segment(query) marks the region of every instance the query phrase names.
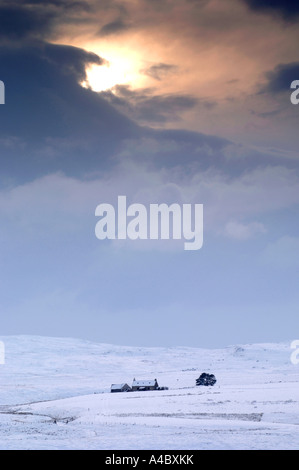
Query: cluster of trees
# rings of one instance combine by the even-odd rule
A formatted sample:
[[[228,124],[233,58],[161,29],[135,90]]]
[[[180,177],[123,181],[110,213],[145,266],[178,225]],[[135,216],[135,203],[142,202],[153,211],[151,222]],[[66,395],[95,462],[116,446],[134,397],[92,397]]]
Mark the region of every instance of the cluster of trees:
[[[196,379],[196,385],[199,386],[214,386],[217,381],[214,375],[212,374],[202,373],[198,379]]]

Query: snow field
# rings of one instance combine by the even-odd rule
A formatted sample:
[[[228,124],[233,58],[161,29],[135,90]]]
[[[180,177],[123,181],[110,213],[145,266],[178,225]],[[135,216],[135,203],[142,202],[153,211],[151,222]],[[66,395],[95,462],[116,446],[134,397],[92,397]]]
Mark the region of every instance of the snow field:
[[[0,449],[106,449],[110,450],[149,449],[179,450],[186,449],[299,449],[299,368],[290,363],[290,345],[286,343],[257,345],[234,346],[220,350],[207,350],[192,348],[138,348],[98,344],[74,339],[30,337],[7,337],[2,339],[6,348],[6,363],[0,369],[1,384],[0,391]],[[110,394],[110,384],[127,382],[130,386],[134,378],[142,380],[157,378],[159,386],[168,386],[169,390]],[[195,387],[195,381],[202,372],[214,373],[218,381],[214,387]]]

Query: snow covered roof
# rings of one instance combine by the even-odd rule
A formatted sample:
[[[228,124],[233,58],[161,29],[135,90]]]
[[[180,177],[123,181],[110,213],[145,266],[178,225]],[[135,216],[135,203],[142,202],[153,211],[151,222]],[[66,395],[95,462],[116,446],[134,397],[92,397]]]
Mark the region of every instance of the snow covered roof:
[[[155,386],[157,382],[156,379],[154,380],[134,380],[132,386],[143,387]]]
[[[124,383],[122,384],[112,384],[111,386],[111,390],[116,390],[121,389],[125,386],[126,386],[128,385]]]

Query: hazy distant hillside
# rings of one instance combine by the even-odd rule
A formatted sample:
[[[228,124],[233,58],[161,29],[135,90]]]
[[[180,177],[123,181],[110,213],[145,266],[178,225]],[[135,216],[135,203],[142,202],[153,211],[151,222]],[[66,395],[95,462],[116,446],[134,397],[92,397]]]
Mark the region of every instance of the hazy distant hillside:
[[[261,381],[274,369],[278,372],[288,370],[290,375],[297,370],[290,362],[290,343],[232,346],[223,349],[215,350],[188,348],[144,348],[98,344],[77,339],[22,336],[1,337],[6,349],[6,364],[0,367],[1,379],[0,404],[23,403],[33,400],[51,399],[95,392],[107,391],[112,383],[131,382],[135,376],[141,378],[157,378],[159,382],[174,388],[194,385],[199,372],[217,372],[218,382],[225,384],[231,382],[233,374],[235,383],[249,383],[257,368],[263,371]]]

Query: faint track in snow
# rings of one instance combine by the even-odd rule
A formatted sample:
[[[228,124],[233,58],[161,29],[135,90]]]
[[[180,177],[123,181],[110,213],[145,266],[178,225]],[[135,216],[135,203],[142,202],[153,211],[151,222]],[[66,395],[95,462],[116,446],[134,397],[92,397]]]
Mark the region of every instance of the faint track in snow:
[[[264,413],[252,413],[248,414],[232,413],[147,413],[121,413],[112,415],[110,416],[123,418],[128,417],[143,417],[176,418],[199,419],[213,419],[218,420],[218,419],[242,421],[261,422]]]
[[[52,416],[48,414],[44,414],[31,412],[16,410],[8,409],[5,411],[0,411],[0,414],[5,415],[13,416],[26,417],[46,418],[50,420],[50,422],[55,424],[60,423],[68,424],[70,422],[74,421],[78,418],[73,416],[67,417],[60,417]]]

